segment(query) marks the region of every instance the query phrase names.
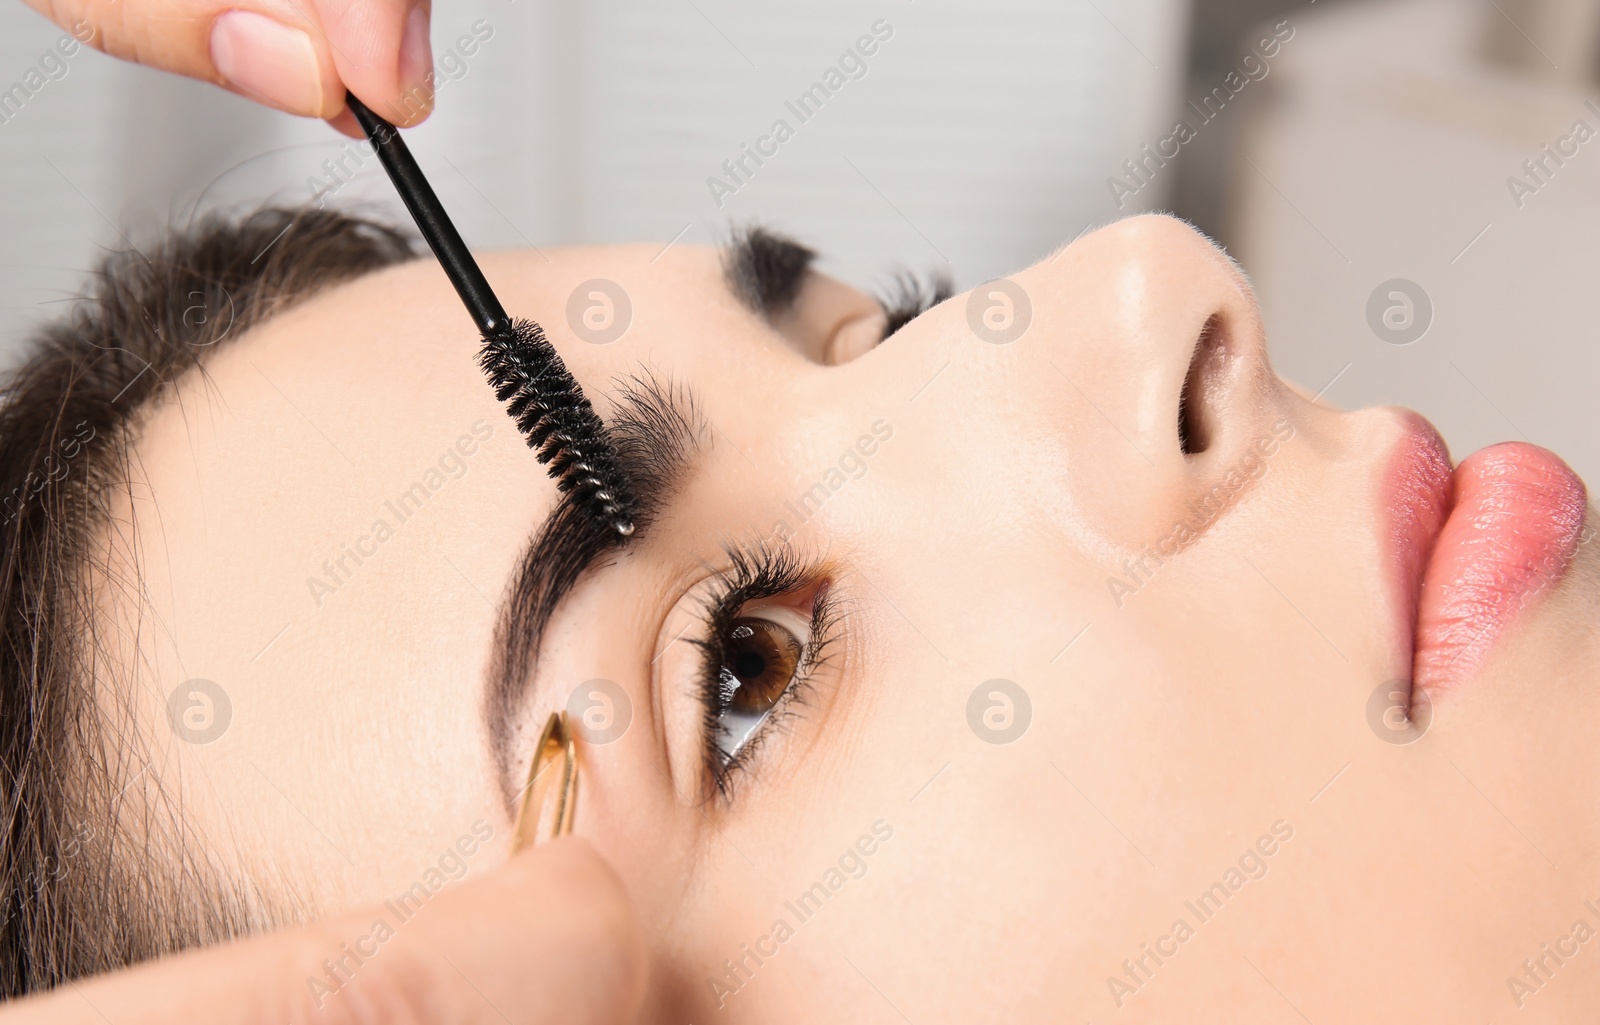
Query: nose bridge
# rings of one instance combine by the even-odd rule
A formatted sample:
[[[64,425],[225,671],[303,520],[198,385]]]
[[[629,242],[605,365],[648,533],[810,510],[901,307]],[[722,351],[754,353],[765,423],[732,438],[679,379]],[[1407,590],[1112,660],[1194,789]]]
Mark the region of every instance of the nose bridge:
[[[1280,387],[1266,360],[1263,329],[1249,282],[1229,257],[1189,225],[1171,217],[1147,216],[1120,221],[1089,235],[1013,277],[1032,311],[1033,327],[987,363],[1002,366],[1005,379],[978,390],[1011,398],[990,417],[990,428],[1028,450],[1038,468],[1034,489],[1057,492],[1055,521],[1092,525],[1094,537],[1118,545],[1169,528],[1186,504],[1201,492],[1209,493],[1247,461],[1249,447],[1271,432]]]
[[[849,365],[816,371],[797,407],[831,452],[876,429],[880,437],[861,458],[873,482],[847,489],[865,499],[908,502],[921,518],[942,521],[949,537],[967,537],[974,550],[994,544],[996,529],[1010,529],[1012,538],[1067,531],[1083,547],[1101,551],[1166,526],[1196,492],[1211,489],[1240,462],[1248,445],[1270,431],[1269,398],[1277,384],[1265,362],[1261,325],[1248,284],[1231,260],[1195,230],[1171,217],[1139,217],[1104,227],[1040,263],[949,300]]]

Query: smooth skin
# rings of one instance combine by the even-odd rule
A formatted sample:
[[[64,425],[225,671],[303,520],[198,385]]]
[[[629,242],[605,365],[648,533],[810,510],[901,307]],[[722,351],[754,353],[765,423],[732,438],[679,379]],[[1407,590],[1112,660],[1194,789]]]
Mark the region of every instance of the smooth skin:
[[[1429,734],[1411,746],[1383,743],[1366,717],[1373,686],[1408,675],[1380,548],[1382,501],[1375,488],[1398,430],[1390,413],[1341,414],[1310,404],[1266,374],[1255,303],[1223,258],[1173,222],[1133,220],[1092,235],[1019,276],[1037,305],[1031,333],[1005,348],[975,342],[958,299],[864,356],[871,314],[840,288],[820,286],[777,334],[723,297],[711,255],[676,248],[654,266],[638,249],[503,255],[489,264],[510,308],[539,316],[591,391],[646,359],[699,390],[724,442],[653,545],[584,585],[553,632],[525,720],[535,722],[573,682],[604,674],[632,693],[638,721],[619,743],[584,750],[586,790],[578,827],[603,852],[643,911],[653,1013],[667,1021],[725,1003],[722,1020],[1061,1020],[1067,1013],[1132,1021],[1483,1020],[1572,1021],[1600,1005],[1595,941],[1575,939],[1596,894],[1595,553],[1586,544],[1563,585],[1538,600],[1477,680],[1439,700]],[[278,866],[339,929],[363,924],[336,911],[393,896],[475,818],[495,816],[497,844],[405,939],[387,968],[366,971],[330,1005],[335,1016],[401,1000],[406,967],[445,977],[404,950],[464,912],[488,938],[530,928],[536,951],[577,928],[571,990],[495,945],[457,951],[484,988],[427,1016],[478,1021],[485,992],[518,1021],[534,1003],[582,992],[576,1015],[613,1009],[583,969],[628,964],[628,928],[599,928],[540,889],[554,879],[577,904],[612,907],[593,857],[565,848],[591,886],[534,857],[505,860],[509,830],[476,718],[494,599],[552,493],[470,368],[471,331],[437,269],[425,262],[346,287],[253,333],[155,418],[141,446],[150,487],[137,508],[152,609],[171,628],[151,675],[134,685],[158,726],[161,694],[192,674],[226,680],[239,712],[230,734],[200,749],[171,743],[153,785],[200,779],[191,808],[235,872]],[[649,661],[672,641],[667,610],[726,536],[760,534],[881,416],[897,435],[804,529],[813,545],[840,554],[837,587],[854,593],[845,662],[727,807],[686,799],[699,760],[691,686]],[[29,0],[65,30],[109,53],[215,83],[356,135],[344,88],[402,125],[427,115],[404,102],[426,71],[425,4],[159,0]],[[159,989],[162,1021],[218,1021],[299,1004],[307,970],[288,953],[321,926],[202,952],[97,981],[0,1016],[138,1021]],[[300,579],[478,419],[496,426],[471,470],[326,607],[310,609]],[[1221,310],[1259,377],[1226,408],[1230,432],[1198,460],[1183,459],[1172,429],[1177,390],[1199,324]],[[1295,432],[1186,550],[1114,601],[1108,583],[1188,515],[1189,503],[1287,417]],[[773,921],[881,819],[894,836],[730,998],[710,986],[749,944],[770,952]],[[625,282],[638,311],[629,336],[598,350],[562,331],[560,313],[573,286],[596,274]],[[996,676],[1019,681],[1033,698],[1031,728],[1008,746],[977,740],[964,711],[976,685]],[[1174,948],[1173,923],[1247,851],[1266,869]],[[1537,957],[1534,993],[1509,985]],[[171,1007],[172,992],[196,994],[188,1014]]]
[[[1563,583],[1535,600],[1480,674],[1435,701],[1430,730],[1402,745],[1368,715],[1371,694],[1409,671],[1408,630],[1393,605],[1381,480],[1403,431],[1397,410],[1341,412],[1313,402],[1270,372],[1261,317],[1247,282],[1222,252],[1176,219],[1142,216],[1104,227],[1012,277],[1032,301],[1029,329],[1009,345],[979,340],[960,295],[869,350],[856,343],[882,316],[861,293],[815,275],[792,314],[768,325],[729,296],[714,250],[633,246],[487,254],[483,266],[509,309],[537,317],[603,413],[623,378],[644,371],[694,391],[704,421],[702,463],[647,537],[582,581],[556,616],[521,708],[514,772],[526,773],[537,725],[586,680],[615,681],[633,715],[620,740],[579,745],[583,782],[575,829],[613,866],[638,913],[648,967],[643,1021],[1115,1021],[1144,1022],[1516,1020],[1567,1023],[1600,1005],[1600,944],[1574,935],[1600,901],[1594,550],[1585,544]],[[474,331],[437,265],[424,259],[332,290],[232,341],[152,412],[137,443],[137,483],[106,539],[114,577],[140,572],[147,603],[106,602],[136,672],[107,703],[136,709],[151,770],[132,788],[155,806],[181,786],[187,820],[222,870],[325,916],[399,894],[474,820],[494,829],[468,870],[483,874],[508,856],[511,824],[480,717],[497,603],[556,493],[473,366]],[[782,520],[845,611],[835,656],[724,797],[710,796],[702,770],[699,609],[727,544],[779,537]],[[331,595],[307,583],[481,421],[473,455]],[[219,682],[234,706],[228,732],[204,746],[181,743],[166,727],[166,695],[194,676]],[[631,297],[632,324],[611,344],[586,343],[566,323],[569,296],[594,277],[617,282]],[[1198,337],[1218,323],[1224,352],[1198,411],[1209,427],[1204,452],[1181,450],[1177,405]],[[994,679],[1014,681],[1032,703],[1027,730],[1007,744],[987,742],[968,708],[1007,721]],[[893,431],[800,523],[792,510],[880,420]],[[1571,954],[1526,994],[1508,985],[1545,946]],[[1182,549],[1134,576],[1129,565],[1188,523]],[[790,905],[820,881],[828,898],[802,921]],[[1226,891],[1208,915],[1188,908],[1218,882]]]

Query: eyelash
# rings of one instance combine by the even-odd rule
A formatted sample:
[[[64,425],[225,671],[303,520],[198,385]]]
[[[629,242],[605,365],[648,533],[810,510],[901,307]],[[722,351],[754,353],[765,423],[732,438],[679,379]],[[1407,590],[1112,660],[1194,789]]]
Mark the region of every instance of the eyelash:
[[[883,336],[885,340],[914,319],[953,295],[953,284],[943,273],[926,278],[911,272],[903,271],[895,275],[891,283],[878,299],[887,316],[887,322]]]
[[[699,687],[701,701],[704,774],[711,784],[710,795],[731,802],[738,775],[746,771],[768,735],[803,706],[818,672],[831,662],[837,636],[838,617],[829,585],[820,585],[811,611],[810,636],[793,677],[776,703],[732,755],[727,757],[718,745],[719,721],[728,711],[721,675],[722,668],[731,660],[727,640],[732,625],[749,602],[780,597],[815,584],[826,575],[821,565],[796,555],[790,548],[774,549],[758,544],[746,550],[728,549],[730,567],[719,575],[705,608],[706,637],[693,642],[702,652]]]

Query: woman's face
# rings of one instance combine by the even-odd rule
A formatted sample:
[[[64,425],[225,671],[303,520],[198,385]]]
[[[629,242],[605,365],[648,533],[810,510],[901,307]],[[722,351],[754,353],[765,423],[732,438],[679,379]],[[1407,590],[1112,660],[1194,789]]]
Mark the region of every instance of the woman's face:
[[[608,855],[638,901],[652,946],[652,1007],[663,1021],[1285,1021],[1505,1019],[1565,1021],[1600,997],[1600,896],[1594,555],[1586,545],[1457,671],[1431,679],[1432,725],[1406,727],[1388,694],[1410,690],[1415,618],[1404,522],[1429,520],[1393,481],[1431,472],[1417,421],[1393,410],[1335,412],[1275,378],[1251,288],[1225,256],[1178,221],[1144,216],[1095,231],[1009,280],[940,304],[875,347],[884,316],[864,295],[811,273],[791,304],[756,313],[730,292],[718,251],[681,246],[609,247],[490,255],[484,265],[509,310],[538,319],[603,415],[657,416],[660,516],[563,596],[528,672],[506,681],[497,624],[558,494],[476,369],[476,334],[437,265],[426,259],[334,289],[231,342],[150,414],[138,443],[133,502],[114,517],[123,575],[136,557],[144,601],[116,606],[146,742],[132,793],[181,790],[187,822],[220,866],[318,910],[387,899],[393,929],[443,881],[502,861],[540,724],[561,707],[578,717],[581,782],[575,828]]]

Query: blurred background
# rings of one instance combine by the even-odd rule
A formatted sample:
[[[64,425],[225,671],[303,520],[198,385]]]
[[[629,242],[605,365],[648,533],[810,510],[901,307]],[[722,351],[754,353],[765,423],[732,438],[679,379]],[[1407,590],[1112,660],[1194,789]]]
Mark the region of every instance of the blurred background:
[[[1497,440],[1524,439],[1556,449],[1592,481],[1600,481],[1600,437],[1588,412],[1600,359],[1587,313],[1600,270],[1600,0],[821,0],[771,9],[725,0],[453,0],[434,6],[437,112],[409,141],[471,244],[482,248],[639,240],[668,243],[722,241],[732,223],[764,221],[821,249],[824,269],[870,289],[901,268],[947,272],[962,289],[1026,265],[1087,229],[1144,209],[1174,211],[1226,245],[1249,271],[1261,296],[1278,371],[1339,406],[1396,403],[1418,408],[1441,428],[1458,456]],[[408,223],[370,151],[319,124],[269,112],[218,90],[118,63],[87,49],[51,58],[64,33],[14,0],[0,8],[0,227],[8,249],[0,285],[0,360],[12,358],[32,326],[66,309],[100,252],[150,239],[202,212],[274,201],[346,205]],[[782,119],[792,132],[758,165],[743,154]],[[800,102],[832,70],[836,86],[823,100]]]

